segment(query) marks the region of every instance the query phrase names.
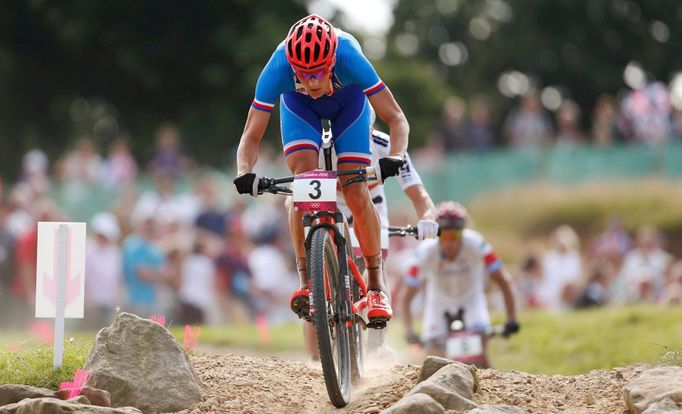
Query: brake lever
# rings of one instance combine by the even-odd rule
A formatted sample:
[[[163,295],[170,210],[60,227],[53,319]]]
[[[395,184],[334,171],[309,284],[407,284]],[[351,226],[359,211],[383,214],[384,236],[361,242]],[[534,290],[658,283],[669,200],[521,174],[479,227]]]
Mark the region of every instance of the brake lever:
[[[348,180],[343,184],[342,183],[342,187],[345,187],[350,184],[358,182],[364,182],[369,180],[369,178],[365,171],[361,172],[359,172],[358,175]]]
[[[341,186],[342,188],[347,186],[353,183],[365,181],[362,177],[355,177],[348,180],[343,184]]]
[[[282,193],[292,194],[293,192],[294,191],[287,187],[276,186],[278,185],[272,185],[270,189],[271,192],[275,192]]]

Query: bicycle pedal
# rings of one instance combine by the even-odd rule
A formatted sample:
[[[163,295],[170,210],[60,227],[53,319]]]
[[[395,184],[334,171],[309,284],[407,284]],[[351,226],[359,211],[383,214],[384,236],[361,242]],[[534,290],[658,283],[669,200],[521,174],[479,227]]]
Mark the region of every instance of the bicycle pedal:
[[[367,323],[367,327],[371,329],[382,329],[386,328],[387,324],[387,323],[389,319],[379,318],[372,318],[374,319],[370,319],[369,323]]]

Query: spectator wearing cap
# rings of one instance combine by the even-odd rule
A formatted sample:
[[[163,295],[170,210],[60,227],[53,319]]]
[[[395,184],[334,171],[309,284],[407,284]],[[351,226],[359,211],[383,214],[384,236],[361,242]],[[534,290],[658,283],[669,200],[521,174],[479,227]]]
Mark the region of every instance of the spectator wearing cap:
[[[85,297],[88,308],[86,315],[88,326],[98,329],[109,324],[116,306],[120,304],[120,296],[123,279],[122,268],[122,255],[118,243],[120,235],[120,230],[117,220],[114,215],[109,212],[102,212],[95,215],[90,222],[91,237],[88,238],[86,246],[86,261],[85,265],[86,279],[85,285],[86,291]]]

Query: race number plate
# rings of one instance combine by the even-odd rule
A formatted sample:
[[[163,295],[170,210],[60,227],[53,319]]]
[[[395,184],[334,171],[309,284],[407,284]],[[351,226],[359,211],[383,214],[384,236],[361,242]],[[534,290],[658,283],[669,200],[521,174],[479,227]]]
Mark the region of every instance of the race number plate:
[[[453,335],[449,337],[446,343],[446,355],[452,359],[472,357],[478,356],[483,353],[481,336],[473,333],[462,332]]]
[[[337,176],[335,172],[323,170],[313,170],[296,176],[293,183],[293,200],[295,211],[336,211],[337,189]]]

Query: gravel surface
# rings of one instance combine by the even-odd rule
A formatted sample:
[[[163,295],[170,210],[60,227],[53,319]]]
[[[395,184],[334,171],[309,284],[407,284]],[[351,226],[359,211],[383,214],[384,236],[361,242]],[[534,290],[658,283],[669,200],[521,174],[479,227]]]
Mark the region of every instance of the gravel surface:
[[[188,410],[181,411],[182,414],[213,413],[377,413],[395,403],[417,382],[418,366],[395,365],[381,369],[368,367],[365,379],[359,385],[354,385],[351,403],[343,409],[336,409],[329,403],[321,371],[318,364],[285,360],[278,357],[257,357],[228,354],[203,354],[192,357],[193,366],[207,389],[205,401]],[[620,414],[627,412],[622,393],[625,384],[647,368],[644,364],[605,371],[596,371],[576,376],[555,376],[535,375],[514,371],[478,370],[481,389],[473,396],[476,403],[505,404],[521,407],[526,413],[575,413],[596,414],[611,413]]]

